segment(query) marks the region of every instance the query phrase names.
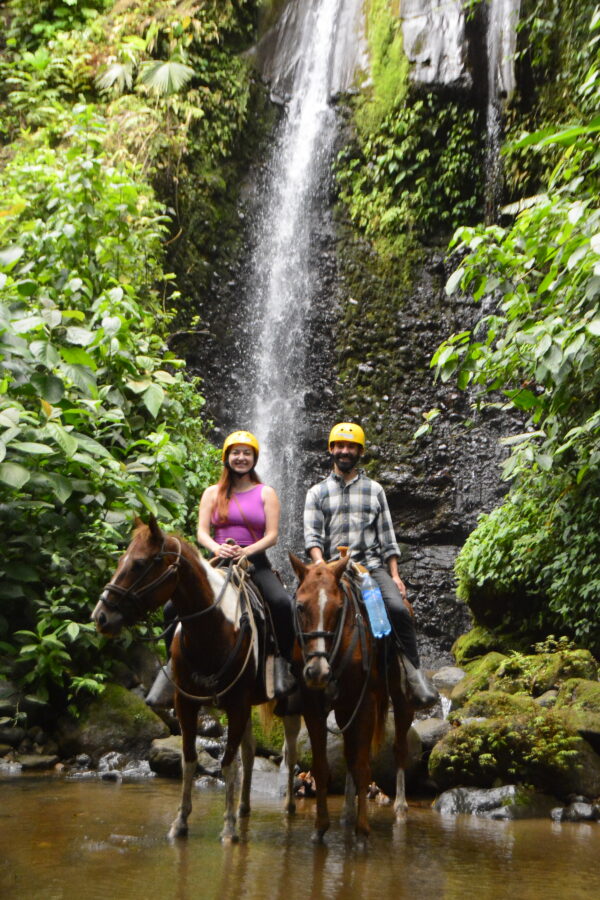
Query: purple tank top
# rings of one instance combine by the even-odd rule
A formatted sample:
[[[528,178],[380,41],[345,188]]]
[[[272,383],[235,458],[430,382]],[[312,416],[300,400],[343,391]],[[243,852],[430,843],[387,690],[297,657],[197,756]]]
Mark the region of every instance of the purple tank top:
[[[247,491],[233,494],[230,498],[226,523],[220,523],[216,521],[216,509],[213,513],[211,521],[214,527],[214,537],[219,545],[231,537],[240,547],[249,546],[264,537],[266,525],[266,520],[262,496],[263,484],[259,484]]]

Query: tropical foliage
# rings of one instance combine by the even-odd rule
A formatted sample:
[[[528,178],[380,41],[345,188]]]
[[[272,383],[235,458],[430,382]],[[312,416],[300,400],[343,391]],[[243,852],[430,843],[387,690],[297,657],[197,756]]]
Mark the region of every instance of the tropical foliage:
[[[175,211],[156,198],[157,183],[169,194],[184,157],[202,154],[206,167],[215,169],[228,153],[247,115],[247,65],[226,43],[240,50],[254,18],[255,3],[154,2],[138,0],[119,3],[48,0],[35,6],[12,0],[5,11],[8,50],[0,60],[3,150],[0,183],[0,517],[5,538],[0,551],[0,659],[4,670],[40,696],[64,702],[82,690],[98,690],[110,664],[110,653],[88,623],[91,608],[129,534],[133,515],[153,512],[168,526],[193,535],[197,496],[214,476],[217,456],[206,438],[199,384],[185,374],[185,364],[169,348],[168,327],[180,298],[173,276],[165,271],[165,245],[173,233]]]
[[[521,627],[539,626],[547,608],[555,626],[569,631],[589,646],[600,648],[596,603],[600,581],[600,532],[596,499],[600,482],[600,321],[600,152],[598,148],[600,93],[600,11],[595,9],[589,39],[582,53],[588,60],[577,95],[579,117],[569,126],[524,136],[516,148],[553,149],[557,163],[537,195],[526,199],[510,227],[460,228],[453,241],[460,262],[447,284],[447,292],[467,291],[484,309],[476,328],[451,336],[438,350],[432,363],[442,381],[455,377],[460,388],[469,388],[478,407],[488,404],[515,409],[525,417],[525,430],[504,440],[509,450],[503,472],[516,485],[503,507],[493,513],[469,539],[458,563],[462,594],[471,600],[482,588],[504,590],[510,584],[524,596],[539,598],[531,609],[524,603]]]

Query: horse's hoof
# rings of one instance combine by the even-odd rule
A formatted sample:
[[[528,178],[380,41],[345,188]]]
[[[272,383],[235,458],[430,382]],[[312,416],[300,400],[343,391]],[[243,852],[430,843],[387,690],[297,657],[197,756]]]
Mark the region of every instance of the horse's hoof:
[[[407,820],[407,807],[404,805],[394,809],[396,823],[405,823]]]
[[[313,844],[323,844],[324,842],[325,829],[321,830],[315,829],[311,836],[311,840]]]
[[[171,840],[188,836],[188,828],[187,824],[182,823],[174,822],[171,827],[168,834],[168,838]]]
[[[234,844],[238,843],[240,839],[238,833],[233,833],[229,834],[221,834],[221,844],[226,845]]]
[[[362,835],[357,835],[356,840],[356,847],[357,851],[363,853],[367,851],[369,845],[368,836],[361,834]]]

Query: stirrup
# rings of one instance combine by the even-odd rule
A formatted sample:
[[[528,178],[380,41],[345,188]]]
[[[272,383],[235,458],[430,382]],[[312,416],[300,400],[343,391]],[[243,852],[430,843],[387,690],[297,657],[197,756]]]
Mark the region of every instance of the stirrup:
[[[417,709],[425,709],[434,705],[439,699],[439,693],[435,687],[423,673],[420,668],[416,668],[409,660],[404,653],[399,652],[398,657],[400,665],[403,687],[408,700]]]

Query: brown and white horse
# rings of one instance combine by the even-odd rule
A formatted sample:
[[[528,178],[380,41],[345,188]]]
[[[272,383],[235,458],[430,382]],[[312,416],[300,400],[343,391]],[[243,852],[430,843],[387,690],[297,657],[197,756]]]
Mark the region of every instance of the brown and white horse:
[[[92,616],[98,630],[105,635],[117,635],[124,625],[131,625],[171,600],[177,613],[178,623],[171,649],[176,711],[182,734],[182,763],[183,773],[181,803],[169,832],[170,838],[187,836],[193,780],[197,764],[196,740],[198,711],[201,705],[216,706],[226,712],[228,724],[226,746],[222,761],[222,771],[226,787],[226,803],[222,841],[234,841],[238,839],[235,803],[238,749],[241,745],[242,781],[237,816],[247,816],[250,811],[250,792],[255,745],[250,716],[252,706],[268,702],[260,673],[260,641],[253,611],[243,591],[231,584],[225,570],[212,568],[194,547],[181,538],[162,532],[152,516],[147,526],[137,519],[133,539],[121,559],[111,582],[106,585]],[[300,721],[298,716],[284,718],[286,744],[284,752],[288,770],[286,810],[294,812],[293,782],[297,739]]]
[[[317,808],[313,840],[320,842],[329,826],[327,795],[329,772],[326,749],[329,711],[333,709],[339,730],[343,734],[345,758],[348,770],[343,818],[346,824],[354,823],[358,840],[362,844],[368,836],[367,791],[371,781],[370,751],[382,741],[388,704],[388,688],[391,693],[395,719],[396,798],[394,808],[397,820],[402,820],[406,813],[404,774],[408,754],[407,735],[415,711],[402,693],[396,653],[387,671],[382,641],[375,641],[351,586],[341,583],[349,560],[348,556],[334,562],[306,565],[290,553],[292,565],[299,579],[296,600],[297,661],[302,663],[302,707],[312,747],[312,773],[315,779]]]

